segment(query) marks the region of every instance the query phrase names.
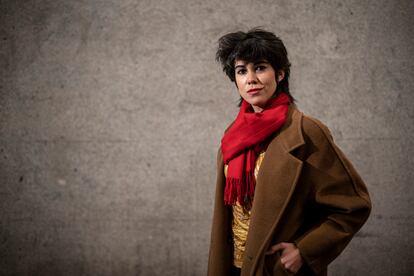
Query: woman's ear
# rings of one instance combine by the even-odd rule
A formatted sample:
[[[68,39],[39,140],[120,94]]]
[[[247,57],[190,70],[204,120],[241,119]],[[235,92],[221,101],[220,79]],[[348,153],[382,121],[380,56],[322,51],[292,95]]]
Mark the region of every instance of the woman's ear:
[[[278,69],[276,78],[278,83],[284,79],[285,74],[284,70],[279,70]]]

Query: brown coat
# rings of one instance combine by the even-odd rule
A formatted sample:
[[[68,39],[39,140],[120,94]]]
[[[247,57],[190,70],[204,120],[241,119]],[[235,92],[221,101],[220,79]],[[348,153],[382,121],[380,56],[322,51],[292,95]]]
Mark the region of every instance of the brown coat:
[[[242,270],[242,275],[289,275],[280,265],[279,254],[265,255],[270,246],[280,242],[294,242],[299,249],[305,263],[296,275],[326,275],[328,264],[338,256],[367,219],[371,209],[370,199],[365,185],[349,161],[335,144],[327,127],[317,120],[304,115],[291,105],[286,123],[271,141],[268,147],[258,175]],[[218,152],[217,181],[208,268],[208,275],[215,276],[227,275],[232,264],[231,209],[223,204],[225,180],[221,150]]]

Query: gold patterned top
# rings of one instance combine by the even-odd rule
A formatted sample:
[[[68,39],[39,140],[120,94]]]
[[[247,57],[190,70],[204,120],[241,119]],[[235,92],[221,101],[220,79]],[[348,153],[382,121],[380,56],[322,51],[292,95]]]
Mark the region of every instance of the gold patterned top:
[[[251,211],[246,209],[237,202],[232,206],[232,210],[233,218],[232,223],[233,245],[234,249],[233,254],[233,265],[239,268],[243,267],[242,266],[244,253],[249,226],[250,221]],[[254,174],[256,179],[262,162],[265,154],[263,150],[258,156],[255,162],[255,167]],[[227,177],[227,171],[228,167],[226,164],[224,167],[224,173]]]

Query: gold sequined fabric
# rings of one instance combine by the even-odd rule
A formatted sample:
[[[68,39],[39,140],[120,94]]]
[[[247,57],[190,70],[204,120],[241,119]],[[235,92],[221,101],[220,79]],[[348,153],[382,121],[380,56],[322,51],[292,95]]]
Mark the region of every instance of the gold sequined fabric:
[[[232,210],[233,218],[232,222],[233,244],[234,248],[233,259],[233,265],[241,269],[242,265],[246,242],[249,226],[251,211],[246,209],[237,202],[232,206]],[[263,150],[258,156],[255,162],[255,170],[254,172],[256,180],[257,178],[258,172],[264,157],[265,153]],[[228,167],[226,164],[224,167],[224,173],[227,177],[227,171]]]

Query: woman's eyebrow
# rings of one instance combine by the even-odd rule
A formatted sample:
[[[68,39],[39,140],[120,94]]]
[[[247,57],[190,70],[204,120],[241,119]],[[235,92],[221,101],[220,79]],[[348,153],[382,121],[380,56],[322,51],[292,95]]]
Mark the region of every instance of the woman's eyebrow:
[[[264,64],[262,63],[268,64],[270,63],[266,60],[259,60],[254,62],[253,61],[253,65]],[[237,65],[236,64],[235,69],[239,67],[243,67],[242,68],[246,67],[246,64],[238,64],[240,65]]]
[[[270,63],[266,60],[260,60],[255,62],[254,61],[254,65],[265,63],[267,64]]]

